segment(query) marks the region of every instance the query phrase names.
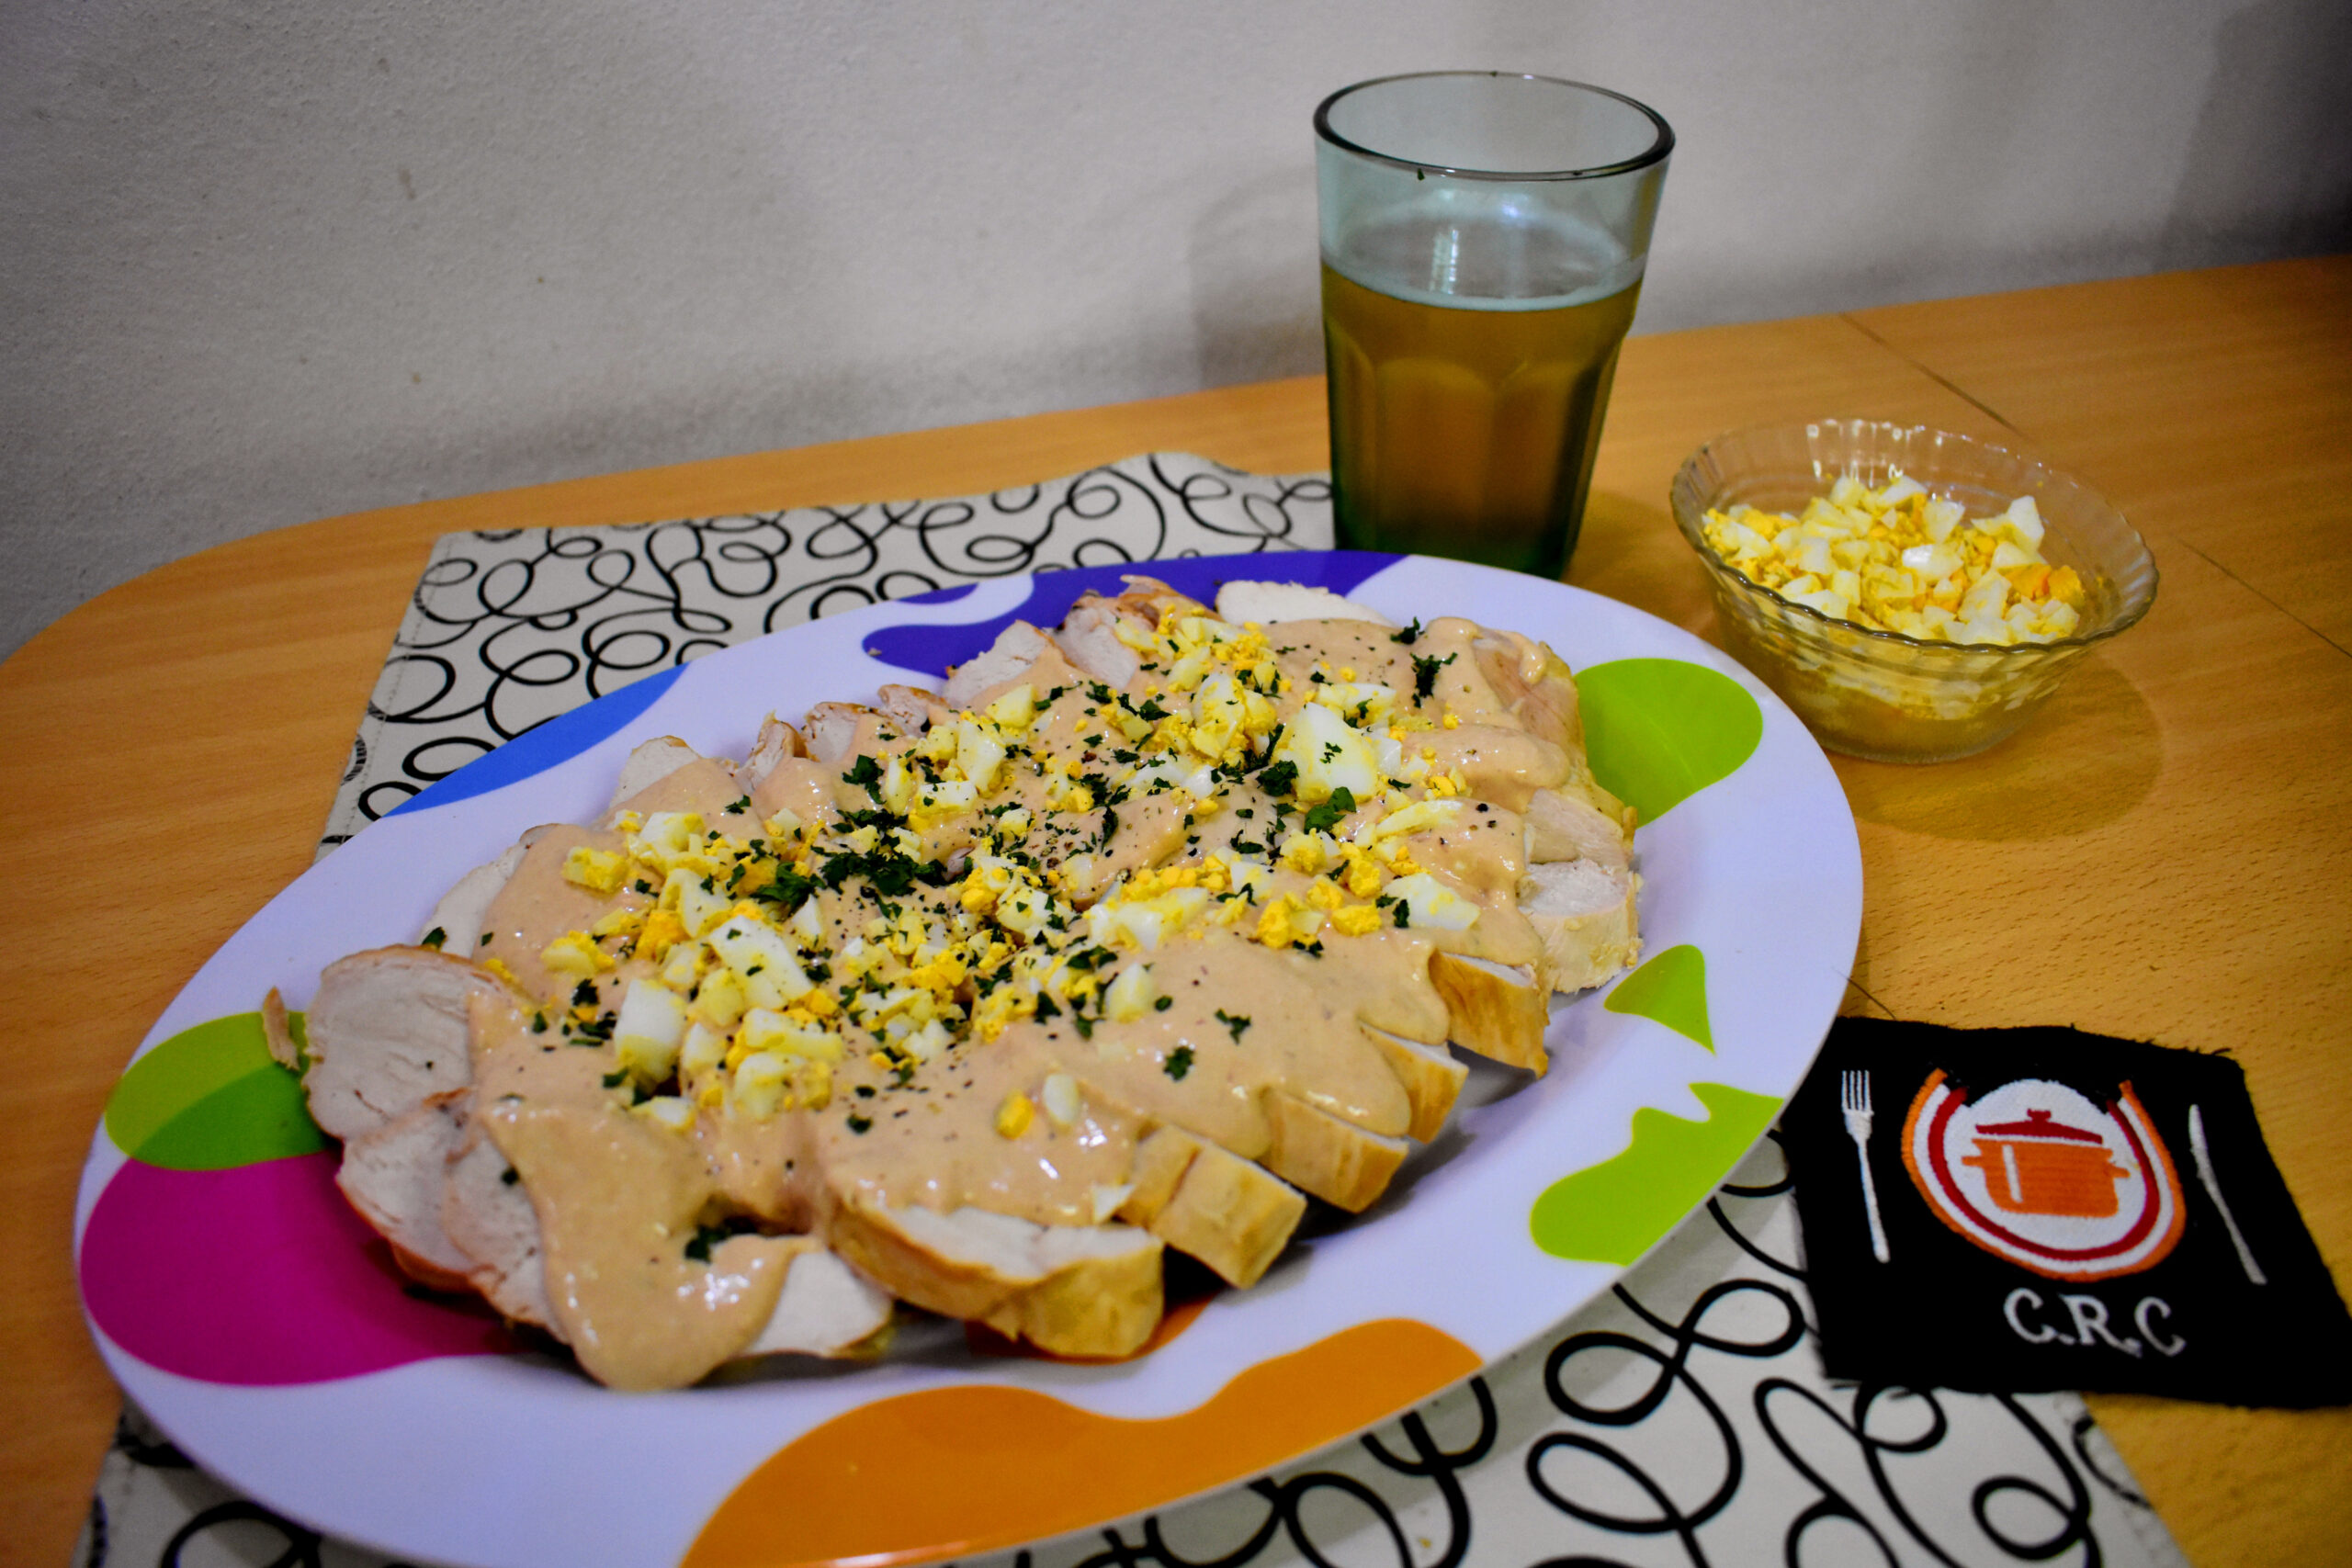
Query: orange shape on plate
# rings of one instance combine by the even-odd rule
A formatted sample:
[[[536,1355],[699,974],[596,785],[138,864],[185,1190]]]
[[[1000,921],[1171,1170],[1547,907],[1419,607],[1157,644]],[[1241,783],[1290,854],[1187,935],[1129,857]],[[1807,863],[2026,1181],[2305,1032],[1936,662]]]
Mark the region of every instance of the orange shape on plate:
[[[1480,1369],[1480,1357],[1451,1336],[1416,1320],[1388,1319],[1352,1326],[1295,1352],[1246,1369],[1204,1405],[1174,1416],[1140,1421],[1093,1415],[1032,1389],[989,1385],[933,1389],[878,1401],[835,1418],[785,1447],[742,1482],[714,1514],[684,1558],[684,1568],[773,1568],[849,1562],[865,1568],[991,1551],[1125,1517],[1254,1474],[1363,1428]]]

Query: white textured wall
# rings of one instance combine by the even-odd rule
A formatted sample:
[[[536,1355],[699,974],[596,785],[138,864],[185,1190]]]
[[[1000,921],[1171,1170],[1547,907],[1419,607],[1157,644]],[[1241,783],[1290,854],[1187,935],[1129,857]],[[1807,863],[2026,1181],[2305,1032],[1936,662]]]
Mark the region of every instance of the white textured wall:
[[[1317,367],[1309,111],[1325,91],[1364,75],[1448,64],[1524,68],[1613,85],[1658,107],[1680,135],[1638,330],[1655,330],[2329,248],[2352,243],[2352,145],[2335,104],[2352,68],[2352,8],[2336,0],[1780,0],[1545,3],[1542,0],[954,4],[947,0],[0,0],[0,652],[86,596],[167,558],[236,535],[364,507],[689,458],[1190,389]]]

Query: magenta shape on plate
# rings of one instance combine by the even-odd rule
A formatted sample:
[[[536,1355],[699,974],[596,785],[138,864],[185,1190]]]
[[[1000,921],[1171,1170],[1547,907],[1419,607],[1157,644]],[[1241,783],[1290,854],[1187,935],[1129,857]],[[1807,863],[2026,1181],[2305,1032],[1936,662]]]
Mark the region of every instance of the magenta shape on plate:
[[[516,1348],[501,1323],[480,1309],[412,1296],[386,1246],[350,1208],[334,1184],[335,1155],[325,1151],[221,1170],[181,1171],[128,1161],[100,1194],[83,1238],[80,1274],[85,1305],[95,1322],[123,1349],[159,1369],[193,1379],[238,1385],[281,1385],[352,1377],[438,1356],[503,1353]]]

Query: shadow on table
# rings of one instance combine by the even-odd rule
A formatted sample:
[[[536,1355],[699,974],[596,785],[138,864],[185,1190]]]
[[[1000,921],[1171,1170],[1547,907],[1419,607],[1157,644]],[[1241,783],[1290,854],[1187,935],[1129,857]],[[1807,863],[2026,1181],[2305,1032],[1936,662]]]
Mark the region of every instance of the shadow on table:
[[[2018,735],[1973,758],[1929,765],[1884,764],[1834,758],[1853,812],[1860,820],[1949,839],[1982,840],[2039,840],[2070,836],[2115,822],[2132,812],[2151,792],[2162,769],[2163,745],[2155,716],[2136,687],[2100,655],[2093,654]]]

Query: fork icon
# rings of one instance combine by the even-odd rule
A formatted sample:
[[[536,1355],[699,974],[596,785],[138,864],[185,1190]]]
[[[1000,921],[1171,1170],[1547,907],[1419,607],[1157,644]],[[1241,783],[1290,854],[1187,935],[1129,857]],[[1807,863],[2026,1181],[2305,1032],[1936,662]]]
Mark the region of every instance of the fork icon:
[[[1870,1225],[1873,1255],[1880,1263],[1890,1262],[1890,1251],[1883,1229],[1869,1161],[1868,1144],[1872,1130],[1872,1111],[1869,1074],[1860,1069],[1841,1072],[1841,1104],[1845,1125],[1857,1148],[1864,1201]]]

